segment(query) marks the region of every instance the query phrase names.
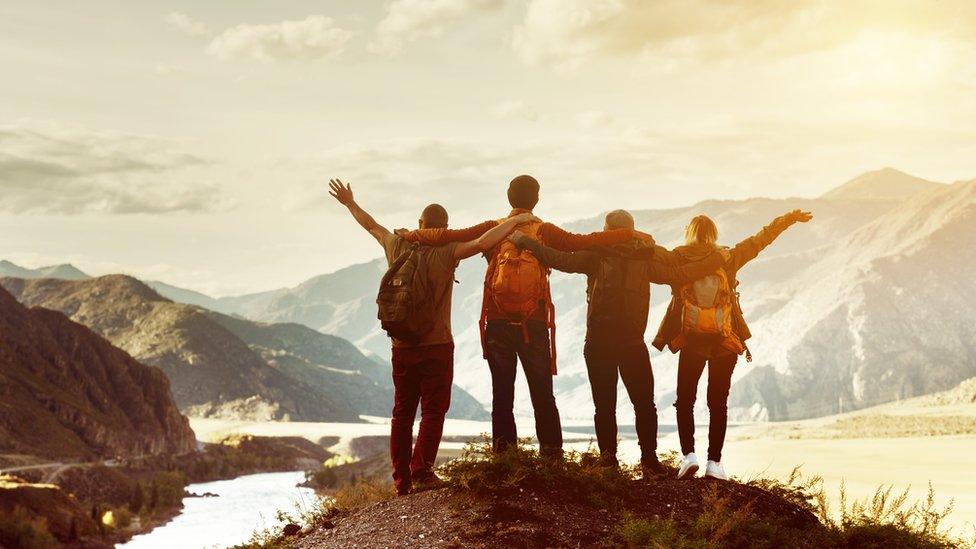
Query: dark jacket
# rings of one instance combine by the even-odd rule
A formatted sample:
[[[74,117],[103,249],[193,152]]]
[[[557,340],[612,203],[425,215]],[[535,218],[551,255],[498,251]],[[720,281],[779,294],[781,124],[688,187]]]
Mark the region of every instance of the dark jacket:
[[[721,267],[724,261],[719,253],[706,254],[699,262],[685,261],[663,247],[636,238],[613,246],[601,246],[575,252],[561,252],[522,235],[516,239],[516,244],[531,251],[543,264],[567,273],[587,274],[587,340],[643,341],[649,310],[650,292],[649,283],[680,285],[699,279]],[[617,273],[627,281],[611,290],[605,289],[602,284]],[[614,296],[605,294],[614,291]]]
[[[756,257],[763,249],[769,245],[784,231],[797,221],[788,213],[775,219],[756,234],[736,244],[730,251],[731,257],[724,267],[734,290],[738,286],[737,273],[747,263]],[[661,351],[672,342],[681,332],[681,323],[682,305],[680,294],[680,284],[672,284],[672,299],[652,345]],[[700,260],[718,249],[713,245],[697,244],[676,247],[674,253],[682,264]],[[746,323],[737,296],[733,303],[733,328],[736,335],[743,343],[752,336]]]

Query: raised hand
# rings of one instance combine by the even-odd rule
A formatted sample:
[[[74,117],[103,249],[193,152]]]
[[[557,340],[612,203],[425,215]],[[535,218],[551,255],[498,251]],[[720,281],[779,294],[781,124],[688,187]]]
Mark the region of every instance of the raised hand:
[[[811,212],[798,209],[791,211],[788,215],[796,222],[800,222],[805,223],[812,220],[813,216]]]
[[[541,221],[536,216],[530,213],[522,213],[511,218],[519,225],[529,223]]]
[[[342,204],[347,206],[354,201],[353,193],[350,185],[345,185],[338,179],[332,179],[329,184],[330,190],[329,194]]]
[[[514,242],[512,243],[517,243],[518,239],[525,235],[519,230],[514,230],[509,234],[507,238],[508,240]]]

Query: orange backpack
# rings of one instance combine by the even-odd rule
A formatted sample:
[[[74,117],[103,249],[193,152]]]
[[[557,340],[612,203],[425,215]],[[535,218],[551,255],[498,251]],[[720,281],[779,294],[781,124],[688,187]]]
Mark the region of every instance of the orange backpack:
[[[693,334],[709,336],[714,336],[721,345],[738,354],[744,349],[733,328],[733,303],[735,299],[735,293],[728,275],[722,267],[712,274],[681,287],[680,293],[682,304],[681,322],[682,326],[681,331],[672,344],[672,348],[677,349],[683,348],[689,335]]]
[[[513,323],[521,324],[525,341],[529,339],[526,323],[541,305],[547,308],[547,324],[550,331],[550,339],[552,363],[552,373],[556,374],[556,365],[554,309],[549,293],[549,268],[542,265],[536,257],[527,249],[520,250],[512,241],[503,240],[496,248],[490,260],[486,274],[482,316],[480,323],[484,355],[487,360],[487,349],[484,338],[489,299]],[[520,226],[518,230],[537,241],[542,222],[535,222]]]

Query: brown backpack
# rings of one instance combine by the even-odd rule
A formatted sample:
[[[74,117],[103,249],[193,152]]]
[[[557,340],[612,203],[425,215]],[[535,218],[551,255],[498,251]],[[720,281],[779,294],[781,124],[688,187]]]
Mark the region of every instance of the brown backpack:
[[[382,327],[391,338],[411,344],[417,344],[423,336],[430,332],[434,325],[433,298],[430,287],[426,259],[418,243],[414,243],[396,258],[382,278],[377,299],[379,319]]]

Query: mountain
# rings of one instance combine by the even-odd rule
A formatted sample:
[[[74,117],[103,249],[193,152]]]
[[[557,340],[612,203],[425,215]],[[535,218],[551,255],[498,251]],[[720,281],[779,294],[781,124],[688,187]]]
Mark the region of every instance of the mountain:
[[[800,418],[834,413],[945,390],[976,374],[976,310],[969,306],[976,284],[969,267],[976,262],[976,180],[945,186],[914,196],[825,249],[821,258],[798,276],[783,281],[777,292],[786,296],[779,308],[755,322],[756,342],[768,351],[733,389],[732,404],[744,408],[761,402],[770,419]]]
[[[153,454],[179,454],[195,450],[195,438],[186,418],[181,415],[171,396],[169,381],[160,369],[142,364],[95,333],[58,312],[39,308],[29,309],[20,304],[6,291],[0,288],[0,453],[28,454],[54,459],[90,460],[96,458],[132,457]]]
[[[943,184],[930,181],[910,175],[890,167],[865,173],[851,180],[823,195],[823,199],[863,200],[882,200],[903,199],[944,186]]]
[[[208,417],[236,417],[256,419],[287,419],[309,421],[358,421],[359,414],[387,416],[392,404],[392,382],[388,368],[365,356],[348,341],[295,324],[270,324],[244,320],[165,299],[145,284],[128,276],[113,275],[85,281],[0,279],[0,285],[7,287],[23,303],[57,309],[95,330],[141,360],[161,368],[172,381],[174,399],[187,414]],[[465,419],[482,419],[486,416],[482,405],[458,388],[453,394],[456,405],[448,416]]]
[[[19,266],[7,260],[0,260],[0,277],[11,277],[28,279],[45,278],[53,278],[69,280],[82,280],[90,278],[90,276],[70,264],[65,264],[41,267],[34,269],[30,269]]]
[[[941,373],[925,382],[900,384],[876,383],[876,389],[863,389],[865,378],[854,376],[856,361],[825,346],[815,353],[812,341],[824,321],[790,306],[793,301],[830,303],[854,298],[847,287],[866,287],[867,280],[876,277],[875,289],[885,286],[904,287],[900,249],[906,241],[916,242],[923,232],[932,232],[929,248],[964,238],[951,234],[969,231],[962,203],[949,220],[945,203],[967,199],[959,187],[930,182],[889,168],[863,174],[818,198],[711,200],[682,208],[632,211],[639,228],[669,247],[679,244],[689,218],[702,213],[712,216],[720,230],[720,242],[731,244],[751,235],[775,217],[797,207],[814,211],[815,221],[791,228],[740,273],[742,302],[756,338],[749,345],[757,359],[754,364],[739,363],[735,381],[751,378],[733,391],[734,415],[741,419],[777,419],[834,413],[842,398],[846,407],[859,407],[920,392],[946,389],[959,381],[960,367],[933,367]],[[300,323],[323,332],[338,335],[379,356],[389,357],[388,341],[375,320],[375,291],[386,264],[380,259],[310,279],[297,287],[219,300],[224,312],[262,321]],[[554,381],[561,413],[567,418],[588,419],[593,409],[581,350],[585,328],[585,286],[582,276],[553,273],[552,289],[557,312],[557,338],[560,372]],[[480,312],[485,262],[478,259],[464,260],[457,271],[453,315],[456,349],[455,382],[487,405],[491,398],[489,375],[480,350],[477,322]],[[912,323],[902,321],[906,311],[874,304],[860,311],[865,338],[884,337],[895,343],[918,340]],[[846,398],[832,392],[811,392],[802,406],[784,407],[789,381],[760,373],[771,368],[779,373],[807,369],[831,376],[831,391],[844,387]],[[973,293],[973,282],[947,273],[965,272],[967,252],[953,253],[948,245],[941,249],[943,270],[918,276],[934,278],[949,297],[939,299],[964,303],[966,292]],[[654,352],[652,357],[662,421],[671,422],[677,359],[673,354]],[[653,336],[671,294],[668,288],[653,287],[648,339]],[[945,323],[962,322],[969,313],[956,313],[930,303],[918,302],[916,316],[944,315]],[[604,222],[601,215],[565,225],[568,229],[580,232],[598,231]],[[918,371],[947,354],[931,348],[928,356],[917,355]],[[523,383],[518,384],[517,408],[523,413],[532,412]],[[856,267],[870,259],[875,267],[866,279],[857,279]],[[626,398],[620,399],[621,423],[634,417]],[[824,357],[815,369],[803,353]],[[922,330],[933,341],[944,340],[942,334]],[[951,361],[962,361],[965,353],[953,351]],[[836,325],[830,333],[839,338],[845,333]],[[842,311],[832,313],[843,321]]]
[[[318,332],[306,326],[294,323],[261,323],[211,312],[209,316],[245,342],[273,367],[291,377],[319,390],[344,397],[361,415],[388,416],[392,405],[393,388],[390,367],[364,355],[351,343],[343,338]],[[482,404],[455,385],[449,417],[465,419],[485,419],[487,415]]]
[[[110,275],[86,281],[1,279],[0,283],[27,306],[41,306],[63,312],[76,321],[86,325],[145,363],[159,367],[170,378],[174,398],[180,407],[192,415],[225,416],[316,421],[357,421],[359,415],[341,396],[325,394],[291,378],[270,366],[246,344],[213,319],[203,309],[166,300],[138,280],[122,275]]]

